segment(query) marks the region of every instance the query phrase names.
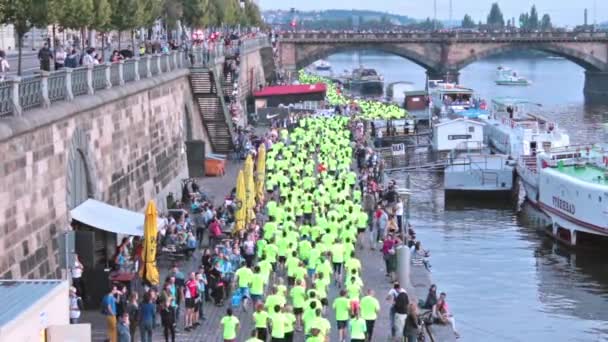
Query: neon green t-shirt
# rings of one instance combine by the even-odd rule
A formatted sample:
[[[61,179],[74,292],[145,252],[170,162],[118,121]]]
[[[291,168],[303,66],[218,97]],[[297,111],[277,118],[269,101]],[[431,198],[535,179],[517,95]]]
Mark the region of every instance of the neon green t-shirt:
[[[357,339],[364,340],[366,336],[366,323],[364,319],[360,318],[356,318],[356,319],[351,320],[349,325],[350,335],[351,339]]]
[[[339,297],[334,300],[332,307],[334,309],[337,321],[347,321],[349,318],[350,302],[348,298],[344,297]]]
[[[266,328],[268,324],[268,320],[269,316],[267,312],[262,310],[263,311],[257,312],[257,311],[253,313],[253,316],[256,328]]]
[[[377,320],[377,313],[380,309],[380,305],[378,300],[371,296],[366,296],[361,299],[360,303],[361,313],[361,317],[365,320]]]
[[[305,288],[301,286],[295,286],[290,290],[290,295],[292,299],[292,303],[294,308],[303,308],[305,304]]]
[[[286,313],[284,314],[285,318],[285,333],[293,332],[294,331],[294,327],[296,320],[296,318],[294,314],[292,313]]]
[[[239,321],[237,317],[233,316],[225,316],[221,319],[221,323],[223,327],[223,338],[228,340],[233,339],[235,339],[237,335],[237,327],[239,323]]]
[[[238,279],[238,285],[240,288],[249,287],[251,283],[253,276],[253,272],[247,267],[242,267],[237,270],[235,274]]]
[[[332,260],[333,263],[343,263],[344,261],[344,245],[341,243],[336,243],[331,246]]]
[[[270,317],[271,322],[272,326],[271,336],[274,338],[284,338],[285,334],[286,316],[282,313],[273,313]]]
[[[256,295],[263,295],[264,290],[264,286],[267,278],[260,270],[260,273],[253,274],[252,278],[251,279],[251,286],[250,290],[251,294]]]

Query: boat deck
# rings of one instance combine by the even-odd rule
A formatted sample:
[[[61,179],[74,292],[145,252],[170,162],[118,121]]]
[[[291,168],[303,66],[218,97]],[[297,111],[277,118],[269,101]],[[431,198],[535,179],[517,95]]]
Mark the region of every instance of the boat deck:
[[[508,157],[504,155],[477,155],[471,154],[464,157],[465,158],[458,156],[451,165],[446,168],[446,172],[464,172],[473,169],[488,171],[513,170],[513,166],[506,164]]]
[[[604,185],[608,186],[608,178],[604,177],[608,169],[590,165],[581,166],[571,165],[568,166],[559,166],[554,169],[560,172],[586,182]]]

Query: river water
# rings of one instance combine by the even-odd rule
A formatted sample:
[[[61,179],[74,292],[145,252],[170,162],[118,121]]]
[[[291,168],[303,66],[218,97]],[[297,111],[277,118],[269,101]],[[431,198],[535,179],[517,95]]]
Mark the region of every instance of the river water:
[[[426,248],[431,250],[434,278],[440,291],[447,292],[450,306],[456,317],[457,328],[465,341],[608,341],[608,253],[572,251],[564,248],[540,233],[530,222],[537,213],[523,202],[507,204],[499,209],[490,209],[472,205],[445,206],[441,176],[425,174],[412,175],[413,195],[411,209],[411,221]],[[542,113],[555,120],[570,133],[571,140],[576,143],[599,141],[608,142],[608,106],[585,104],[583,94],[584,76],[583,69],[568,60],[540,57],[514,58],[504,57],[477,61],[461,71],[460,83],[475,90],[482,97],[488,100],[495,96],[518,96],[543,104]],[[386,83],[404,81],[411,82],[410,88],[424,89],[425,75],[423,68],[394,55],[361,53],[360,62],[367,67],[373,67],[383,75]],[[511,67],[534,83],[528,87],[499,87],[494,84],[496,68],[500,65]],[[337,73],[357,66],[353,53],[331,55],[328,59]]]

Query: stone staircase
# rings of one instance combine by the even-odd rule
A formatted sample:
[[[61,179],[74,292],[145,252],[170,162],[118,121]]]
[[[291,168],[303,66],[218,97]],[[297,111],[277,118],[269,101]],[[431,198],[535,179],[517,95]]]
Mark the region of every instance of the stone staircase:
[[[231,118],[224,103],[222,82],[219,82],[214,71],[208,68],[192,67],[190,73],[190,82],[195,102],[198,106],[202,121],[211,145],[211,148],[214,153],[229,154],[234,150],[233,145],[233,131]]]

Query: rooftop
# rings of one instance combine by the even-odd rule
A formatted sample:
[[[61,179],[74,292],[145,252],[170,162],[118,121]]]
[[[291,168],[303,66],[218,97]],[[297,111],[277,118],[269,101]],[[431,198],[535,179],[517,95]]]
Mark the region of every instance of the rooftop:
[[[317,93],[322,93],[326,92],[326,88],[325,84],[319,83],[315,84],[292,85],[280,86],[274,86],[266,87],[258,91],[254,92],[254,97],[284,96],[287,95],[297,95]]]
[[[554,168],[556,170],[564,174],[578,179],[586,182],[604,185],[608,186],[608,178],[604,177],[608,169],[602,168],[596,166],[590,165],[581,166],[571,165],[566,166],[558,166]]]
[[[3,307],[0,311],[0,326],[4,326],[25,311],[39,300],[59,286],[64,281],[60,280],[2,280],[0,283],[0,307]]]

